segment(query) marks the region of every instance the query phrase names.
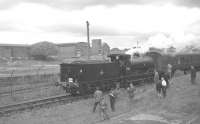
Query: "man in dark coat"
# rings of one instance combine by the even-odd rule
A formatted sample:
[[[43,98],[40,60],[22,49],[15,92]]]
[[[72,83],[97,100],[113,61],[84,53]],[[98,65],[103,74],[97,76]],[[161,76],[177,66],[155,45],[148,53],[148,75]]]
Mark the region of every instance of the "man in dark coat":
[[[155,72],[154,77],[154,84],[155,82],[156,90],[159,98],[161,95],[161,81],[159,79],[159,74],[156,70]]]
[[[110,103],[111,109],[114,113],[115,110],[115,105],[117,94],[116,90],[113,88],[112,88],[109,94],[110,99]]]
[[[167,80],[171,81],[172,75],[172,66],[173,65],[169,64],[167,66],[167,74],[169,79]]]

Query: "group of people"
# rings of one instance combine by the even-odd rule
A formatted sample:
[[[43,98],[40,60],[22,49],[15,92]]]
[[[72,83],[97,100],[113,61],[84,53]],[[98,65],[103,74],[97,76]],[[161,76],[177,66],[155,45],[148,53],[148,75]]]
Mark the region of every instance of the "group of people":
[[[154,78],[154,82],[156,86],[156,90],[159,98],[160,97],[161,98],[163,96],[165,98],[167,94],[167,88],[169,85],[170,84],[166,82],[170,82],[165,78],[163,77],[165,76],[161,77],[161,81],[159,75],[157,71],[155,71]]]
[[[94,98],[95,102],[94,103],[93,112],[95,112],[98,105],[99,107],[100,116],[101,120],[105,120],[109,119],[108,110],[108,104],[106,102],[106,96],[104,96],[102,91],[101,91],[99,87],[96,87],[96,91],[94,93]],[[119,83],[118,85],[117,83],[116,88],[111,88],[111,89],[108,95],[109,96],[110,106],[112,112],[115,112],[115,108],[116,100],[117,99],[119,94],[120,94]],[[134,97],[134,94],[136,90],[132,83],[130,83],[130,85],[127,89],[128,97],[130,102],[132,102]]]
[[[156,90],[159,97],[161,98],[161,97],[165,98],[167,94],[167,89],[170,85],[172,83],[171,78],[172,80],[172,65],[170,64],[167,65],[167,70],[163,75],[159,75],[159,74],[155,69],[154,78],[154,82],[156,86]],[[190,68],[191,80],[191,84],[195,84],[196,82],[196,71],[195,67],[191,65]]]
[[[171,86],[169,85],[173,82],[171,81],[172,77],[172,66],[173,65],[169,64],[167,65],[167,69],[165,73],[159,74],[158,71],[155,70],[154,77],[154,82],[156,86],[156,90],[159,98],[163,98],[161,97],[165,98],[167,95],[167,88]]]
[[[167,89],[172,82],[171,80],[172,78],[172,67],[169,63],[168,66],[168,68],[165,74],[159,75],[159,73],[155,70],[154,78],[154,82],[156,86],[156,90],[159,98],[165,98],[167,95]],[[99,107],[101,120],[102,119],[104,120],[109,119],[108,110],[108,105],[106,101],[106,99],[99,87],[96,87],[96,91],[94,93],[94,98],[95,100],[93,108],[93,112],[95,112],[97,107],[98,105]],[[111,111],[114,112],[115,110],[115,106],[116,100],[119,94],[120,94],[119,85],[120,84],[116,85],[116,88],[111,88],[111,89],[108,95],[109,96],[110,104]],[[129,101],[129,105],[130,107],[133,102],[134,98],[136,89],[132,83],[130,83],[128,89],[127,87],[127,92]],[[196,75],[196,71],[194,67],[195,66],[191,66],[191,83],[194,84],[195,84]]]

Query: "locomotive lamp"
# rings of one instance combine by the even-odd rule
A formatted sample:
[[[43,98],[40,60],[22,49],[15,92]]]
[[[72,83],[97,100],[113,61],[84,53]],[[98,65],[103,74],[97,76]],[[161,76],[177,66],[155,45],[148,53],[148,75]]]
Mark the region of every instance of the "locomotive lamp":
[[[82,71],[84,70],[80,69],[80,73],[84,72]]]
[[[130,71],[130,67],[126,67],[126,70],[129,71]]]
[[[104,73],[104,71],[102,69],[100,72],[100,75],[103,75]]]
[[[116,60],[119,60],[119,56],[116,56]]]

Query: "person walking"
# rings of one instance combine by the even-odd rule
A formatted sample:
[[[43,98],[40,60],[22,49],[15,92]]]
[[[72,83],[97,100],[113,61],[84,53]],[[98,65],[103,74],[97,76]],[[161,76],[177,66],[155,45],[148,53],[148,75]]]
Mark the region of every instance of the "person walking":
[[[94,92],[94,96],[95,102],[94,103],[93,112],[95,112],[97,105],[99,105],[102,99],[103,95],[103,94],[99,87],[96,87],[96,91]]]
[[[127,89],[128,96],[129,100],[129,109],[130,109],[133,101],[136,89],[132,83],[130,83],[128,88]]]
[[[161,79],[162,88],[162,92],[164,99],[166,97],[167,87],[167,83],[164,78],[163,76]]]
[[[158,97],[161,97],[161,82],[159,78],[159,74],[156,70],[154,76],[154,81],[156,88],[156,90]]]
[[[111,90],[109,94],[110,100],[110,104],[112,112],[116,111],[115,110],[115,105],[117,94],[116,95],[116,90],[113,88],[111,88]]]
[[[107,112],[108,109],[107,104],[104,97],[103,97],[100,103],[100,117],[102,120],[106,120],[109,119],[109,116]]]
[[[167,66],[167,73],[169,81],[170,82],[171,82],[172,74],[172,66],[173,65],[169,64]]]
[[[192,67],[191,65],[191,84],[195,84],[196,82],[196,70],[193,65]]]

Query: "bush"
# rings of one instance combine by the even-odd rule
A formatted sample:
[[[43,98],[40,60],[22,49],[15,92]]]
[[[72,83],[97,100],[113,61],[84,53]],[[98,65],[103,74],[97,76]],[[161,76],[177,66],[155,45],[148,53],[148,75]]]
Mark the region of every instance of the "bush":
[[[44,42],[40,42],[32,45],[31,47],[30,54],[34,59],[39,60],[48,60],[46,59],[51,58],[51,56],[56,56],[58,52],[58,48],[55,44],[45,41]]]

